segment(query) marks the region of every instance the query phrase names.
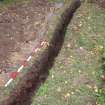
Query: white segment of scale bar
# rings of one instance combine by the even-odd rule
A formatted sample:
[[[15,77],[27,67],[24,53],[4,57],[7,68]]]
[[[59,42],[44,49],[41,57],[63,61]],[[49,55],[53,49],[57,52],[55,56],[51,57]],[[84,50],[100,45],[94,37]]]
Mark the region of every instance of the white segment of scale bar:
[[[32,57],[33,56],[29,56],[27,59],[27,61],[30,61]]]
[[[19,72],[22,70],[24,66],[22,64],[21,67],[16,71]]]
[[[35,51],[35,53],[39,51],[40,49],[41,48],[36,48]]]
[[[6,88],[13,80],[12,77],[5,85]]]

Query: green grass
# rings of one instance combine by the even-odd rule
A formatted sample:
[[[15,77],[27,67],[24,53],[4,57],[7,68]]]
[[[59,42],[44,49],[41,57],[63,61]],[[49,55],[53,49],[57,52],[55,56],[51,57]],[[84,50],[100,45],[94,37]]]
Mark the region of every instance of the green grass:
[[[99,89],[97,95],[97,101],[99,105],[104,105],[105,103],[105,89]]]
[[[40,88],[37,93],[38,96],[44,96],[48,91],[48,84],[45,84],[41,87]]]
[[[98,90],[97,95],[97,101],[99,104],[100,105],[104,105],[105,101],[105,90],[104,85],[105,81],[103,81],[105,80],[101,81],[102,85]],[[101,64],[102,71],[102,75],[105,76],[105,45],[102,50],[102,56],[101,54],[102,61],[101,59],[102,65]]]
[[[50,74],[45,84],[47,84],[47,88],[46,90],[46,86],[42,85],[41,88],[43,89],[39,89],[38,93],[42,93],[43,95],[39,94],[37,94],[33,97],[32,104],[33,105],[96,105],[105,105],[105,98],[104,100],[105,95],[105,91],[99,88],[101,84],[101,81],[100,76],[103,72],[102,67],[101,69],[102,63],[101,61],[102,57],[102,51],[104,46],[105,40],[105,28],[104,30],[105,22],[105,11],[99,8],[94,5],[87,4],[83,4],[79,10],[78,10],[73,19],[67,30],[64,44],[62,49],[59,55],[56,60],[54,65],[50,72]],[[44,95],[43,93],[45,90]]]

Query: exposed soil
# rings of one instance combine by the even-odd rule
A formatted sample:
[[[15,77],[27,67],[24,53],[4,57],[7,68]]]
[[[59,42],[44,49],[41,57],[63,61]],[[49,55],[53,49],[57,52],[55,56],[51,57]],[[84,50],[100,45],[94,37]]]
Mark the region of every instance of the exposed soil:
[[[47,47],[49,48],[45,50],[39,58],[39,60],[38,58],[30,69],[28,73],[27,73],[25,77],[23,77],[22,81],[18,82],[20,83],[18,84],[16,89],[12,91],[9,97],[8,96],[6,101],[5,99],[5,102],[1,105],[31,105],[31,97],[33,96],[33,92],[39,87],[41,83],[43,83],[46,79],[49,73],[49,70],[53,65],[55,57],[57,56],[61,48],[64,41],[64,38],[66,30],[67,27],[72,18],[72,17],[76,10],[80,5],[80,2],[77,0],[73,2],[70,7],[66,9],[64,13],[62,14],[62,18],[60,22],[56,27],[56,29],[53,35],[53,37],[51,41],[50,40],[50,45],[52,46]]]
[[[43,34],[44,36],[47,29],[42,27],[45,27],[46,23],[46,18],[48,13],[51,12],[52,6],[53,4],[50,3],[46,0],[29,0],[31,1],[26,1],[22,3],[15,4],[7,8],[7,10],[2,11],[0,14],[0,72],[2,75],[2,72],[6,72],[5,75],[5,76],[0,75],[0,80],[3,79],[7,79],[4,77],[8,77],[8,72],[13,71],[14,69],[13,67],[17,68],[17,64],[20,64],[21,61],[24,60],[31,51],[36,42],[35,42],[38,36],[39,38],[39,32],[42,38]],[[1,84],[2,86],[2,82],[0,82]]]
[[[29,45],[32,40],[35,40],[36,36],[37,38],[37,33],[39,29],[40,29],[42,24],[44,23],[46,14],[50,11],[51,5],[46,1],[48,0],[33,0],[29,2],[27,2],[22,4],[14,5],[10,7],[5,11],[0,13],[0,66],[1,70],[6,69],[8,68],[6,67],[10,65],[10,63],[14,63],[13,62],[10,57],[10,55],[14,55],[15,56],[18,51],[18,58],[21,59],[21,56],[25,55],[24,52],[21,51],[23,46]]]

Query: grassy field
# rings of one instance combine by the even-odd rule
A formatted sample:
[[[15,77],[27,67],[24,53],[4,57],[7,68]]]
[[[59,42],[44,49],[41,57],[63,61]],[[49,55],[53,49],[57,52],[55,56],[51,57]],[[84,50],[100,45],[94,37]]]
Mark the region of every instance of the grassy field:
[[[72,21],[67,30],[64,44],[62,49],[60,53],[55,62],[55,64],[51,70],[48,78],[44,85],[41,86],[37,93],[33,98],[32,103],[31,105],[105,105],[105,94],[104,90],[100,88],[101,86],[102,80],[101,82],[100,75],[101,77],[103,71],[101,62],[102,56],[102,52],[105,46],[104,44],[105,40],[105,28],[104,30],[105,22],[105,11],[93,4],[89,4],[85,3],[86,4],[82,4],[82,5],[75,15]]]

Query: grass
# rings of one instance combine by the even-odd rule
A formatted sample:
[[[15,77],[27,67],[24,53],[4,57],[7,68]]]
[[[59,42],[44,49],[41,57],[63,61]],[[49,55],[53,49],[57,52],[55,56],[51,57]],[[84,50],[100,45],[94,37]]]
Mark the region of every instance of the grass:
[[[101,83],[102,81],[102,86],[98,89],[97,96],[97,101],[99,104],[100,105],[104,105],[105,101],[105,90],[104,86],[105,80],[104,81],[105,71],[105,47],[104,45],[102,52],[102,57],[101,55],[102,61],[101,59],[102,65],[101,64],[102,71],[102,75],[103,77]]]
[[[38,90],[37,95],[40,96],[44,96],[48,91],[48,84],[45,84]]]
[[[105,91],[104,89],[100,89],[101,83],[100,75],[104,72],[103,71],[101,67],[102,65],[101,59],[102,55],[101,56],[102,53],[105,41],[105,32],[104,28],[105,22],[105,11],[99,8],[95,5],[92,5],[87,3],[82,5],[80,9],[78,10],[73,19],[67,30],[64,44],[60,53],[56,60],[54,65],[50,72],[50,74],[45,84],[47,84],[47,88],[46,90],[46,85],[42,85],[38,92],[41,94],[37,94],[33,97],[32,104],[30,105],[104,105],[105,103],[105,98],[104,100],[105,95]]]

